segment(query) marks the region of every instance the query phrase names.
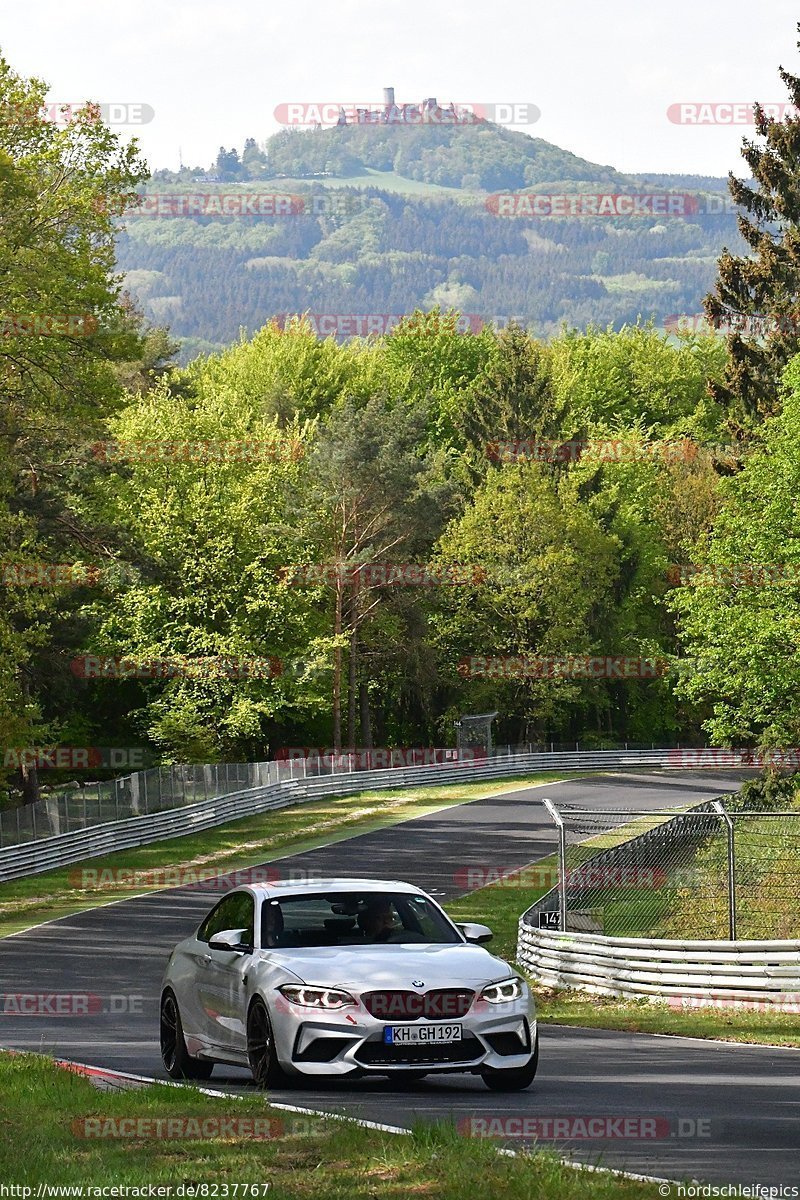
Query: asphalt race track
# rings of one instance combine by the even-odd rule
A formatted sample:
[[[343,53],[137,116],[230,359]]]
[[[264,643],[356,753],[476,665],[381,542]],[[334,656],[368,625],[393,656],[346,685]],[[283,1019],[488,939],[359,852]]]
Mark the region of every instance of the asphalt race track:
[[[800,1157],[800,1051],[694,1041],[688,1039],[548,1026],[542,1027],[539,1075],[528,1092],[506,1095],[490,1093],[476,1076],[444,1076],[402,1085],[384,1080],[303,1085],[271,1094],[275,1100],[405,1126],[424,1117],[474,1122],[469,1131],[499,1133],[492,1121],[516,1119],[506,1145],[551,1141],[568,1157],[655,1175],[729,1183],[796,1184]],[[89,993],[93,998],[86,1015],[1,1015],[0,1045],[52,1054],[101,1067],[165,1078],[158,1052],[158,1003],[162,970],[172,946],[191,931],[220,894],[187,887],[96,908],[0,941],[0,990],[5,994]],[[595,776],[493,796],[280,860],[280,872],[409,879],[443,899],[464,893],[465,868],[478,867],[509,871],[554,851],[554,828],[541,803],[542,797],[597,808],[655,808],[698,802],[735,789],[737,773],[652,773]],[[252,1087],[245,1072],[217,1066],[210,1085],[222,1091],[242,1092]],[[579,1121],[606,1118],[602,1137],[584,1138]]]

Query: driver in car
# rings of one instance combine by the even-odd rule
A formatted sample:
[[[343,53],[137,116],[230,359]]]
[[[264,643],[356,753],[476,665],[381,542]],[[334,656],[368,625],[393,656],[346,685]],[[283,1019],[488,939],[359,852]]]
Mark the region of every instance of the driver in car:
[[[368,940],[377,941],[385,941],[400,927],[395,918],[395,914],[389,902],[381,899],[367,904],[358,915],[358,924],[364,935]]]

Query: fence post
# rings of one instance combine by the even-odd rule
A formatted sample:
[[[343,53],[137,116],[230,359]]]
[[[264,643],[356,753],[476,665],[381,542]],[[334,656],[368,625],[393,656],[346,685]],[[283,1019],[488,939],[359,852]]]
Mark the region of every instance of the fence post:
[[[550,814],[558,829],[559,847],[559,928],[563,933],[567,928],[567,887],[566,864],[566,836],[564,822],[554,804],[547,798],[543,798],[542,803]]]
[[[716,800],[712,802],[714,808],[723,818],[727,827],[728,871],[729,925],[729,938],[732,942],[737,940],[737,925],[736,900],[734,825],[732,819],[725,809],[721,801]]]

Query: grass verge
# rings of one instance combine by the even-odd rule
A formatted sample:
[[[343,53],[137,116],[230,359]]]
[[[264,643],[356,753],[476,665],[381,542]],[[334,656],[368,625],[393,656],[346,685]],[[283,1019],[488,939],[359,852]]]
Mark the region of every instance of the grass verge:
[[[676,1008],[642,999],[621,1000],[568,990],[536,989],[538,1015],[546,1023],[635,1032],[663,1034],[790,1047],[800,1047],[800,1024],[797,1013],[754,1011],[721,1007]]]
[[[0,1178],[7,1184],[36,1188],[41,1183],[58,1186],[80,1185],[86,1198],[92,1186],[141,1187],[171,1185],[171,1196],[237,1198],[232,1185],[257,1185],[257,1192],[238,1193],[239,1200],[254,1196],[293,1200],[405,1200],[410,1197],[462,1200],[464,1196],[501,1195],[507,1200],[639,1200],[657,1196],[657,1185],[565,1167],[550,1150],[499,1157],[490,1141],[462,1137],[452,1124],[420,1125],[406,1137],[361,1128],[352,1123],[305,1117],[271,1109],[259,1094],[238,1099],[208,1097],[193,1089],[154,1085],[132,1091],[98,1092],[87,1079],[57,1067],[48,1059],[27,1055],[0,1055],[0,1090],[5,1098],[0,1145]],[[222,1124],[220,1136],[179,1140],[163,1132],[188,1118],[199,1122],[233,1120],[270,1121],[277,1136],[258,1141]],[[128,1137],[95,1136],[127,1130]]]
[[[272,860],[382,828],[484,796],[566,778],[562,773],[545,772],[507,779],[385,791],[366,791],[355,796],[323,799],[293,807],[256,814],[200,832],[102,856],[0,885],[0,937],[27,927],[104,903],[179,883],[185,875],[198,871],[223,873],[263,864]],[[130,882],[132,872],[141,872],[141,877]],[[115,883],[120,871],[126,874]]]

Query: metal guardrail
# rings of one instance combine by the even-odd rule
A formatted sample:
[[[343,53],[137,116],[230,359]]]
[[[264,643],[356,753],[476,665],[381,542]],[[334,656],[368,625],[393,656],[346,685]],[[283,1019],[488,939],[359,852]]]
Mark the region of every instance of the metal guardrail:
[[[566,933],[534,928],[521,920],[519,928],[518,960],[539,984],[556,988],[574,988],[608,996],[657,998],[677,1008],[711,1004],[729,1007],[755,1007],[778,1011],[800,1011],[800,940],[751,941],[724,941],[618,938],[586,933]]]
[[[327,795],[344,796],[370,790],[381,790],[419,785],[510,777],[543,771],[590,771],[644,767],[679,767],[683,764],[676,757],[684,752],[673,749],[539,752],[514,755],[500,754],[488,759],[473,759],[466,763],[444,763],[421,767],[394,767],[381,770],[355,771],[323,776],[305,775],[244,789],[155,812],[138,814],[62,833],[56,829],[51,835],[0,849],[0,882],[34,874],[97,856],[212,827],[237,818]],[[743,751],[743,762],[734,754],[724,766],[749,765]],[[298,764],[308,771],[304,759]],[[249,764],[258,769],[266,764]]]

